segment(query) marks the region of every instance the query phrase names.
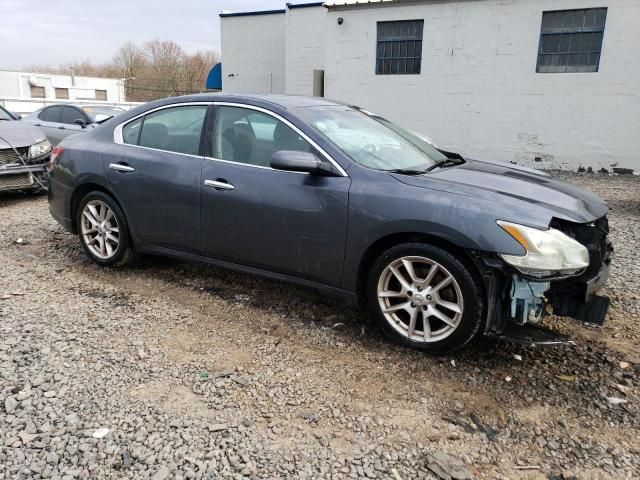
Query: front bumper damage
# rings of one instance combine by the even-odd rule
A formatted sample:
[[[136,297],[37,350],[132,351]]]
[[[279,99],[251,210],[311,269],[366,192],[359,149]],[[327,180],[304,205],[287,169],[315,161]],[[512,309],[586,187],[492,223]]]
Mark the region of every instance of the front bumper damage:
[[[40,189],[47,185],[47,175],[46,166],[49,159],[48,153],[46,156],[32,160],[25,165],[21,163],[16,163],[0,165],[0,192],[5,191]]]
[[[573,343],[568,336],[548,329],[543,326],[544,320],[551,312],[556,316],[573,318],[579,321],[595,325],[603,325],[609,306],[609,297],[597,295],[607,281],[613,252],[613,248],[608,236],[608,225],[606,216],[587,225],[563,224],[558,226],[588,248],[590,255],[590,266],[578,276],[547,281],[525,277],[494,256],[482,256],[483,274],[490,304],[485,334],[504,340],[521,344],[562,344]]]

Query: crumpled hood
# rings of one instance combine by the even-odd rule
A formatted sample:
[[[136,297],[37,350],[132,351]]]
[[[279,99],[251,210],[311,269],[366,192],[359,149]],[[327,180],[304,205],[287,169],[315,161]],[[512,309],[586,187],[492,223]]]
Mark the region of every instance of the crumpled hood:
[[[25,122],[19,121],[0,121],[0,149],[13,148],[27,147],[46,139],[46,137],[42,131],[36,127]]]
[[[524,207],[534,205],[548,210],[551,217],[559,218],[578,223],[590,222],[608,213],[608,206],[597,196],[541,171],[502,162],[484,161],[467,159],[466,163],[460,166],[446,167],[425,175],[416,176],[394,175],[396,179],[410,185],[447,191],[511,205]]]

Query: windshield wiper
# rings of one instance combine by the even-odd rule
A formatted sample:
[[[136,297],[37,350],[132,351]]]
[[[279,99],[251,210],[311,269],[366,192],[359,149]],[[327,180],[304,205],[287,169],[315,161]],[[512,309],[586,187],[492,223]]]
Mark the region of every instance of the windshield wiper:
[[[104,123],[114,117],[114,114],[96,122],[96,124],[100,125]]]
[[[426,169],[426,173],[430,172],[436,169],[437,168],[441,168],[447,166],[461,165],[462,164],[466,162],[461,158],[446,158],[435,163]]]
[[[428,169],[426,168],[410,167],[406,167],[408,168],[401,168],[397,169],[385,170],[386,172],[391,173],[403,174],[412,175],[421,175],[427,173]]]

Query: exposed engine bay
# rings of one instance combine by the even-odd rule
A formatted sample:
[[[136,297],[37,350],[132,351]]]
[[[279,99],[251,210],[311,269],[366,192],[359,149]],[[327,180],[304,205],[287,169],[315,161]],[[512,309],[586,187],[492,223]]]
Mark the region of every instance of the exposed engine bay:
[[[493,312],[489,312],[489,320],[486,333],[515,343],[533,344],[572,343],[567,336],[543,328],[544,318],[551,313],[557,316],[574,318],[579,321],[596,325],[603,325],[609,306],[609,298],[597,294],[607,280],[613,252],[613,247],[608,237],[609,231],[608,222],[606,216],[587,224],[578,224],[554,219],[550,226],[561,231],[586,247],[589,253],[589,265],[577,274],[550,278],[536,278],[522,273],[498,261],[484,261],[495,274],[487,284],[489,296],[495,296],[497,306]],[[496,274],[497,269],[502,270],[502,274]],[[485,276],[485,283],[489,279]]]

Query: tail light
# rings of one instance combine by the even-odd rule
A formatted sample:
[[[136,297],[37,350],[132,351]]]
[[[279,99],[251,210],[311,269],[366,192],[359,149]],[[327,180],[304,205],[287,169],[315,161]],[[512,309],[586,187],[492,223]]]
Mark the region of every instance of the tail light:
[[[51,171],[54,167],[61,157],[64,151],[64,147],[57,146],[52,149],[48,166],[48,170]]]

